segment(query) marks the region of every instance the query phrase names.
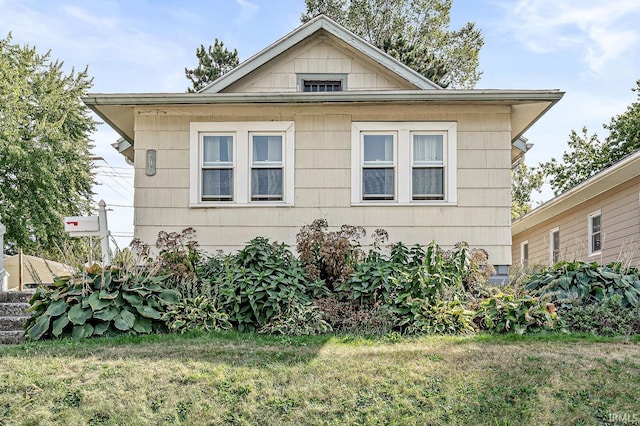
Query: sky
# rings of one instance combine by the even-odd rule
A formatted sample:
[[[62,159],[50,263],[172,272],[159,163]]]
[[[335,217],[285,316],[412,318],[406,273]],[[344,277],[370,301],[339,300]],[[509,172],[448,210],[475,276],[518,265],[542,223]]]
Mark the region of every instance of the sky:
[[[602,125],[625,110],[636,98],[633,88],[640,75],[640,0],[453,0],[450,29],[458,29],[471,20],[482,32],[485,42],[480,55],[480,69],[483,73],[476,89],[559,89],[567,94],[524,135],[535,147],[527,154],[526,163],[532,166],[563,154],[572,129],[579,131],[584,127],[603,138],[608,134]],[[0,38],[5,38],[11,31],[14,43],[34,45],[41,54],[51,49],[51,58],[64,61],[66,70],[87,68],[94,79],[93,93],[185,92],[190,82],[185,78],[184,67],[193,68],[198,64],[194,53],[201,44],[209,46],[216,37],[229,48],[238,50],[242,62],[299,26],[305,0],[0,0]],[[133,169],[111,146],[120,136],[103,123],[93,137],[97,171],[96,200],[104,199],[107,204],[109,228],[120,248],[127,246],[133,235]],[[539,203],[553,197],[547,189],[534,197]]]

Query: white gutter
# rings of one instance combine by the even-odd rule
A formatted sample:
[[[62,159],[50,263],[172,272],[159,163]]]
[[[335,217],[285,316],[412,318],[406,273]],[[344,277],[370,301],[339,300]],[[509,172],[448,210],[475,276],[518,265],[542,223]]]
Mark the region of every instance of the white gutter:
[[[431,101],[436,102],[493,102],[505,104],[548,101],[554,104],[561,99],[564,93],[556,89],[549,90],[449,90],[433,89],[435,90],[374,91],[358,91],[315,93],[295,92],[283,93],[143,93],[89,94],[81,99],[89,106],[106,105],[156,105],[179,104],[223,104],[246,103],[315,103],[338,102],[419,102]]]

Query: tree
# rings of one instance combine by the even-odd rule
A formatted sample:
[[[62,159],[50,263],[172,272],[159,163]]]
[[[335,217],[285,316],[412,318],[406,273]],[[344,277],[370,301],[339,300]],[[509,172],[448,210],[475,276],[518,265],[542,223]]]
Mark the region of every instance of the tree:
[[[479,52],[484,42],[481,32],[471,21],[458,30],[449,30],[452,0],[305,0],[306,10],[301,19],[303,23],[320,14],[324,14],[343,26],[433,81],[442,87],[471,88],[477,83],[481,74],[478,70],[479,62]]]
[[[589,137],[587,127],[582,129],[582,136],[572,129],[568,143],[568,150],[563,153],[561,162],[554,158],[538,165],[548,180],[556,196],[563,193],[617,162],[632,152],[640,148],[640,79],[636,83],[637,87],[631,90],[638,93],[638,99],[629,106],[625,112],[612,118],[610,123],[603,126],[610,132],[608,137],[602,142],[595,133]]]
[[[512,197],[511,206],[511,217],[513,221],[532,210],[532,195],[533,191],[541,192],[540,191],[544,182],[542,174],[536,168],[530,168],[522,161],[511,171],[512,181],[512,186],[511,193]]]
[[[233,53],[224,47],[224,43],[216,38],[213,46],[209,46],[206,50],[203,44],[196,51],[196,55],[198,59],[198,66],[192,70],[185,68],[186,77],[192,82],[192,87],[188,88],[188,93],[197,92],[221,76],[235,68],[239,63],[238,51],[234,48]]]
[[[11,44],[11,34],[5,39],[0,40],[0,220],[7,228],[5,242],[11,248],[19,247],[32,254],[55,253],[67,238],[63,225],[63,217],[85,214],[91,212],[93,179],[89,136],[95,129],[97,124],[80,98],[92,85],[87,70],[77,73],[73,70],[67,75],[62,71],[63,62],[50,60],[50,53],[38,54],[35,48]]]

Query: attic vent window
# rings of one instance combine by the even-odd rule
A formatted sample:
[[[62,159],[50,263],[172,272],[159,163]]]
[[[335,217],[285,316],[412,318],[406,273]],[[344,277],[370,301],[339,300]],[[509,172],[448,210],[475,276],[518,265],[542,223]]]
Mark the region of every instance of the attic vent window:
[[[339,92],[347,90],[347,74],[340,74],[330,73],[326,74],[322,73],[316,74],[297,74],[297,85],[298,91],[311,93],[320,92]]]
[[[331,92],[342,91],[342,80],[304,80],[303,92]]]

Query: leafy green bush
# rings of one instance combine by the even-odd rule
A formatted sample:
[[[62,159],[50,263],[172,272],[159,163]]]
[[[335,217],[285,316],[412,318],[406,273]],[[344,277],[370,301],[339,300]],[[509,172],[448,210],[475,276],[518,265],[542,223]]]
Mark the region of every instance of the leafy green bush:
[[[37,288],[30,301],[31,307],[27,310],[33,313],[25,325],[25,334],[32,340],[70,335],[76,338],[81,338],[100,335],[121,333],[142,334],[165,329],[161,316],[169,306],[179,301],[179,294],[160,285],[167,276],[153,276],[142,271],[134,272],[125,269],[111,268],[104,269],[95,266],[73,276],[56,278],[52,286]]]
[[[193,330],[216,331],[231,329],[231,325],[227,314],[221,311],[216,300],[205,296],[196,296],[198,297],[184,299],[179,302],[172,305],[163,315],[161,319],[165,322],[169,330],[172,332],[182,333]]]
[[[602,335],[627,335],[640,334],[640,308],[623,307],[622,302],[622,297],[619,293],[611,296],[605,296],[602,300],[597,303],[569,307],[561,311],[561,315],[564,325],[567,330],[577,332],[584,332]]]
[[[596,262],[588,263],[580,261],[570,262],[563,261],[531,277],[530,283],[526,285],[525,289],[535,295],[550,295],[556,304],[562,307],[585,304],[596,303],[608,296],[619,294],[621,298],[622,307],[638,307],[640,295],[640,272],[634,269],[626,270],[618,262],[600,266]]]
[[[480,328],[488,331],[501,333],[512,332],[522,334],[529,332],[555,328],[558,317],[554,303],[543,303],[537,298],[527,295],[519,297],[509,294],[499,293],[482,301],[474,319]]]
[[[211,288],[213,295],[218,298],[222,310],[228,314],[230,322],[241,331],[259,329],[267,325],[275,315],[286,311],[287,307],[292,304],[309,305],[312,299],[326,293],[326,288],[322,281],[311,281],[307,279],[306,271],[285,244],[270,243],[267,238],[259,237],[249,242],[245,247],[236,254],[214,257],[201,268],[200,276]]]
[[[414,300],[412,312],[413,319],[409,324],[406,331],[409,334],[450,334],[454,335],[467,334],[472,334],[476,331],[473,320],[476,313],[466,308],[461,301],[455,300],[450,301],[440,300],[431,301],[419,300]]]
[[[436,242],[432,241],[423,249],[419,244],[409,249],[400,242],[392,246],[388,257],[384,257],[377,252],[371,252],[364,263],[358,264],[351,280],[341,285],[337,289],[344,298],[366,305],[371,305],[378,302],[387,307],[398,319],[397,326],[404,327],[414,322],[415,300],[419,300],[429,304],[441,298],[444,288],[454,288],[464,293],[463,283],[469,270],[468,256],[469,252],[466,244],[457,244],[453,250],[447,252],[443,251]]]

